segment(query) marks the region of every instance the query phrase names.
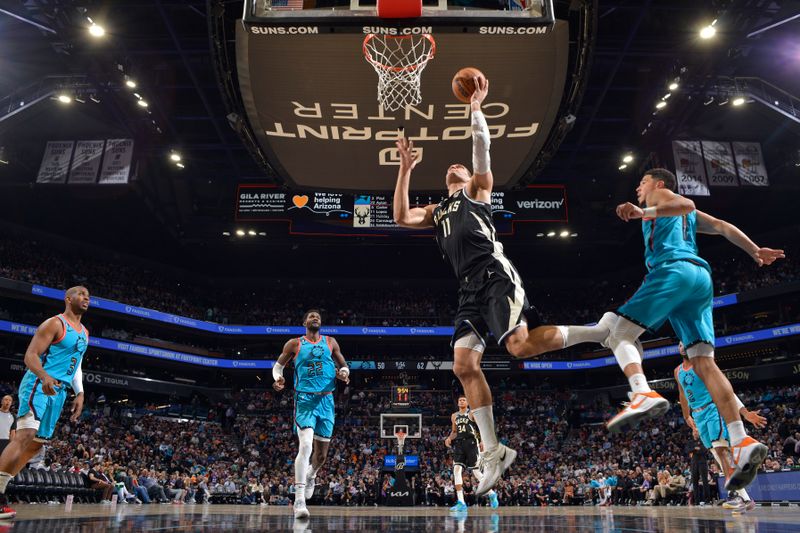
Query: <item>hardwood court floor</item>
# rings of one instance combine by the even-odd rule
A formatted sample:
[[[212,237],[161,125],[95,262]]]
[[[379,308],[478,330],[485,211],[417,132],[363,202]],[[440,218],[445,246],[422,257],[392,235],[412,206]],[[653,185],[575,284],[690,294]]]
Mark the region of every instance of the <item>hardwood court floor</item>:
[[[766,533],[800,531],[800,507],[763,507],[742,515],[735,515],[720,508],[678,507],[633,508],[629,507],[552,507],[542,508],[502,507],[496,510],[485,508],[471,508],[467,514],[455,515],[442,508],[415,507],[411,508],[367,508],[310,506],[311,518],[306,521],[295,521],[289,507],[225,505],[150,505],[144,506],[75,504],[69,512],[64,505],[21,504],[16,507],[18,514],[15,520],[0,522],[0,533],[42,532],[47,533],[117,531],[121,532],[244,531],[381,532],[432,532],[436,533],[501,532],[522,532],[543,531],[549,533],[578,531],[602,533],[645,532]]]

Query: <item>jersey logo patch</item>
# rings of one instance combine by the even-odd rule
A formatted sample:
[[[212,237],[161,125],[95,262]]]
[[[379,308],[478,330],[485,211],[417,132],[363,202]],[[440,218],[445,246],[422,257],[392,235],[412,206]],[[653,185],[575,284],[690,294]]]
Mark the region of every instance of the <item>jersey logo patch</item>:
[[[320,345],[316,345],[311,349],[310,355],[314,358],[321,358],[324,352],[324,348]]]

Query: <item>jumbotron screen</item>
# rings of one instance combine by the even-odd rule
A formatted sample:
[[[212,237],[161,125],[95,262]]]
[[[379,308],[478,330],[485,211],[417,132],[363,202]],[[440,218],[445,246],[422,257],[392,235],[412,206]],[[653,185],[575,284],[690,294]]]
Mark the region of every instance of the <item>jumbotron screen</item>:
[[[415,231],[401,228],[394,223],[392,213],[392,197],[388,195],[317,192],[292,192],[277,188],[273,185],[240,184],[237,191],[235,218],[240,222],[270,222],[288,224],[290,234],[334,234],[360,236],[421,235],[432,235],[432,231]],[[496,191],[492,193],[492,209],[494,222],[498,233],[507,235],[514,233],[514,224],[522,222],[568,222],[568,206],[566,190],[562,185],[536,185],[517,191]],[[410,200],[412,205],[422,206],[439,202],[443,199],[442,195],[412,194]]]

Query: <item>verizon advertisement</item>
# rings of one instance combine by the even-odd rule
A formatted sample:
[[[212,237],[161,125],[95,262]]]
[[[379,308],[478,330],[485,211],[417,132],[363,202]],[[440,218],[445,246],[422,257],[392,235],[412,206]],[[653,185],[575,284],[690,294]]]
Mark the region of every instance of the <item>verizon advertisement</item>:
[[[460,68],[470,66],[480,69],[490,81],[489,95],[483,107],[492,136],[491,156],[496,190],[512,187],[530,167],[545,142],[557,116],[565,81],[569,43],[567,23],[558,20],[551,31],[534,27],[511,28],[510,32],[490,28],[478,33],[454,33],[427,26],[436,41],[436,53],[421,75],[421,103],[389,113],[377,104],[378,77],[362,53],[363,33],[336,33],[327,28],[269,27],[237,24],[237,65],[240,89],[250,123],[269,162],[284,179],[298,189],[383,193],[394,189],[399,158],[394,141],[403,135],[413,140],[421,158],[413,174],[411,188],[416,191],[442,191],[445,187],[445,169],[457,162],[472,167],[470,105],[459,102],[451,92],[451,78]],[[389,28],[404,36],[403,28]],[[414,31],[407,38],[414,39]]]

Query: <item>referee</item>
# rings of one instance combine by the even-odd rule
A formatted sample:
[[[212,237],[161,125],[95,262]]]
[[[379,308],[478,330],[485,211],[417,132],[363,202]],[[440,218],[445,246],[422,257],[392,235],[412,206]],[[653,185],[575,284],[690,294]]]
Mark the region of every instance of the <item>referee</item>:
[[[0,455],[3,451],[15,434],[16,422],[16,418],[10,411],[13,401],[13,397],[10,395],[5,395],[0,403]]]

